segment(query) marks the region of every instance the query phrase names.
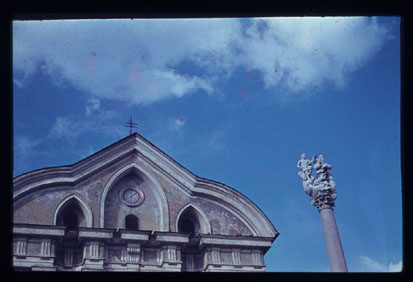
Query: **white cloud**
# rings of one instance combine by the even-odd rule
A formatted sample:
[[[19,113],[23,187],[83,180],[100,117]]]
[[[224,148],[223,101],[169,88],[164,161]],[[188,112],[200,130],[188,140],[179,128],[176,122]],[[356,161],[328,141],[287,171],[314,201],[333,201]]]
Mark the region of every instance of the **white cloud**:
[[[82,128],[77,125],[71,121],[67,118],[62,117],[58,117],[55,123],[50,130],[50,136],[58,138],[64,138],[62,139],[72,140],[78,136],[82,132]]]
[[[92,97],[87,101],[86,106],[86,115],[87,117],[91,115],[94,112],[98,111],[100,108],[100,100],[94,97]]]
[[[81,136],[85,133],[98,132],[106,136],[117,138],[121,138],[126,136],[127,130],[118,121],[122,113],[114,110],[101,110],[91,115],[85,119],[79,116],[71,117],[57,117],[55,122],[51,128],[48,135],[44,138],[60,139],[71,142],[75,142],[77,138]]]
[[[222,125],[218,128],[212,131],[204,137],[208,138],[206,140],[206,147],[211,149],[215,151],[220,151],[226,148],[227,144],[226,139],[227,133],[231,126],[232,125],[228,123],[224,125]]]
[[[397,263],[393,264],[393,263],[389,261],[388,264],[386,264],[380,263],[373,259],[366,256],[360,256],[359,259],[359,266],[360,270],[358,271],[369,272],[400,272],[402,269],[402,260]]]
[[[23,136],[19,136],[14,138],[14,144],[13,142],[14,148],[15,156],[19,156],[23,159],[30,155],[34,152],[34,148],[41,143],[37,140]]]
[[[40,70],[51,77],[58,84],[68,82],[75,87],[91,94],[97,99],[106,98],[130,101],[135,104],[149,103],[172,97],[179,97],[201,90],[210,94],[214,92],[215,83],[220,79],[228,77],[239,67],[258,70],[261,74],[266,88],[280,86],[300,90],[330,82],[341,88],[345,85],[347,75],[360,67],[377,52],[386,38],[386,32],[374,19],[357,17],[343,18],[291,18],[253,19],[250,26],[244,27],[238,19],[146,20],[95,20],[37,21],[13,22],[13,63],[16,76],[22,79]],[[191,62],[201,68],[203,74],[187,76],[176,69],[183,62]]]
[[[15,134],[13,142],[13,157],[14,161],[13,165],[14,175],[16,172],[16,168],[18,168],[17,175],[22,171],[33,169],[31,166],[33,161],[31,160],[39,158],[39,151],[37,147],[42,144],[42,140],[31,137],[23,136],[16,136]]]
[[[386,31],[378,26],[376,21],[371,19],[358,17],[332,18],[313,18],[288,18],[256,21],[247,29],[246,33],[252,40],[244,41],[245,45],[246,55],[242,57],[246,65],[263,72],[265,85],[268,87],[277,85],[281,80],[286,86],[301,89],[327,81],[331,81],[338,86],[344,86],[346,75],[359,67],[376,52],[385,39]]]

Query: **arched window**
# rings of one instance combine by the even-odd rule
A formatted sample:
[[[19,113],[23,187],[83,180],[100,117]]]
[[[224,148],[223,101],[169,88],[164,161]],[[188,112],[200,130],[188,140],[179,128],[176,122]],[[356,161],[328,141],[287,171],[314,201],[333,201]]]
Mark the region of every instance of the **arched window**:
[[[195,234],[195,225],[199,225],[197,224],[197,220],[194,217],[189,214],[184,214],[180,219],[178,223],[178,232],[180,232],[190,234],[190,236],[196,235]]]
[[[78,217],[75,212],[71,211],[68,211],[63,217],[63,225],[67,227],[67,228],[72,230],[77,228],[78,226]]]
[[[79,226],[83,226],[85,219],[84,215],[76,199],[71,199],[65,203],[61,208],[58,213],[57,216],[56,224],[60,226],[65,226],[69,230],[74,230],[78,228]]]
[[[191,236],[197,236],[200,234],[211,234],[211,228],[208,219],[206,215],[200,208],[195,206],[191,204],[186,205],[178,215],[176,223],[176,230],[179,232],[188,234]]]
[[[139,230],[139,222],[138,218],[134,215],[132,214],[130,214],[125,217],[125,228],[131,230]]]

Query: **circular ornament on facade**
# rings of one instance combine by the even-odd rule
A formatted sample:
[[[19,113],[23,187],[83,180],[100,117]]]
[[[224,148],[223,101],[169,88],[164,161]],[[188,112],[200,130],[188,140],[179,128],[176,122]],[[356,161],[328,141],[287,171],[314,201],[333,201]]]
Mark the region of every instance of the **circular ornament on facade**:
[[[120,198],[123,203],[129,206],[137,206],[143,203],[144,199],[144,195],[143,190],[136,186],[128,186],[123,188],[120,191]]]

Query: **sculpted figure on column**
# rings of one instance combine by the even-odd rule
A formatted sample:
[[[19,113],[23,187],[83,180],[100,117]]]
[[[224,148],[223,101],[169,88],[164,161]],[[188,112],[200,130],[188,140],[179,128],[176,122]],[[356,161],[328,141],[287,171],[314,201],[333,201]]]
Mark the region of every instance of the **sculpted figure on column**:
[[[298,161],[297,166],[300,170],[297,175],[302,179],[303,183],[303,186],[305,193],[311,196],[313,187],[312,185],[314,181],[314,179],[312,175],[311,176],[312,170],[312,163],[314,162],[315,156],[316,155],[314,155],[312,160],[308,160],[305,158],[306,156],[305,153],[301,154],[301,159]]]
[[[301,153],[301,159],[298,161],[297,166],[300,170],[298,173],[299,177],[303,180],[307,180],[310,178],[312,178],[311,174],[312,172],[312,166],[313,160],[309,160],[305,159],[306,156],[304,152],[302,155]]]
[[[298,161],[297,166],[300,170],[297,175],[301,178],[305,193],[309,195],[311,204],[317,208],[320,214],[322,222],[324,235],[326,243],[331,269],[333,272],[347,272],[347,268],[338,231],[335,220],[333,209],[335,205],[336,195],[336,184],[332,175],[332,166],[326,163],[323,156],[314,155],[312,160],[305,159],[305,154],[303,153],[300,160]],[[311,176],[313,165],[316,172],[316,178]]]
[[[332,189],[334,192],[335,190],[336,185],[331,172],[332,167],[324,161],[323,155],[321,155],[316,159],[314,167],[316,169],[317,173],[317,178],[314,182],[314,185],[317,186],[318,191],[319,190],[323,190]]]
[[[320,209],[328,206],[330,207],[334,206],[334,201],[336,198],[336,184],[332,175],[332,167],[324,161],[324,158],[321,154],[320,156],[314,155],[312,159],[310,160],[305,159],[305,154],[303,153],[300,160],[298,161],[297,166],[301,170],[297,173],[302,180],[303,186],[305,193],[312,197],[311,202]],[[316,171],[316,179],[311,175],[312,171],[312,164],[314,164],[314,168]]]

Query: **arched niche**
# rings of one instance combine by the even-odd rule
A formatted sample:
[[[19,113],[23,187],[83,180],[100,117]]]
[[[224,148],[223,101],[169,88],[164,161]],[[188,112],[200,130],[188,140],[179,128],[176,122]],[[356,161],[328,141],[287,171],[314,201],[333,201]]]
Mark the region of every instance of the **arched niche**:
[[[153,197],[149,197],[145,194],[145,200],[142,205],[143,206],[136,207],[136,209],[143,208],[147,201],[153,201],[156,203],[157,211],[159,211],[159,231],[169,231],[169,214],[167,201],[165,193],[160,185],[157,180],[153,177],[146,171],[135,163],[132,163],[120,169],[109,179],[104,188],[102,192],[100,200],[99,228],[105,228],[105,215],[106,211],[105,205],[107,202],[106,200],[109,193],[111,193],[111,189],[116,188],[116,185],[125,178],[131,175],[135,175],[145,183],[151,189],[147,191],[151,193]],[[145,225],[146,221],[142,221],[139,218],[139,225]],[[122,217],[122,222],[125,218],[119,215],[119,223]],[[116,228],[121,228],[124,223],[120,224]],[[153,208],[151,206],[151,211]]]
[[[71,195],[66,198],[57,206],[53,215],[53,225],[65,226],[73,228],[75,224],[78,227],[92,227],[93,223],[93,216],[91,211],[89,207],[81,198],[76,195]]]
[[[186,233],[190,233],[191,235],[204,234],[211,234],[211,227],[207,216],[204,211],[200,208],[191,203],[183,207],[179,213],[176,220],[175,227],[177,232]]]

